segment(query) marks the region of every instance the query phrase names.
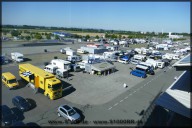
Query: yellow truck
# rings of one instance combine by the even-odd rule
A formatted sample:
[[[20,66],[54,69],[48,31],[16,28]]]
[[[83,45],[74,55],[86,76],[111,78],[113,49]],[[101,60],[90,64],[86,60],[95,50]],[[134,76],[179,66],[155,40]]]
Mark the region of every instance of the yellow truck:
[[[27,63],[25,64],[19,64],[19,74],[21,78],[22,79],[30,84],[35,89],[39,89],[43,90],[45,96],[52,100],[57,99],[61,97],[62,97],[62,85],[60,80],[56,78],[53,74],[47,72],[42,69],[39,68],[31,64]]]
[[[18,87],[18,85],[19,85],[17,80],[16,79],[16,78],[13,74],[9,72],[4,72],[6,73],[2,73],[2,83],[11,89],[14,88]]]

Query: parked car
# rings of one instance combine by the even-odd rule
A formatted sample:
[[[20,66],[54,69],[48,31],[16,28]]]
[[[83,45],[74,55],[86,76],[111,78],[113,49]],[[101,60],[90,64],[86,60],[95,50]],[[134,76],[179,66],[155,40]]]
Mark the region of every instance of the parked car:
[[[11,124],[15,122],[19,119],[18,118],[7,105],[2,105],[1,108],[1,114],[2,118],[1,119],[2,123],[6,126],[8,126],[13,125]]]
[[[135,69],[136,70],[133,70],[129,73],[132,75],[143,78],[146,78],[147,76],[145,71],[143,71]]]
[[[80,114],[76,112],[73,108],[67,105],[61,105],[60,107],[59,105],[57,112],[59,117],[61,117],[61,116],[65,118],[73,123],[79,122],[81,119]]]
[[[28,102],[29,101],[20,96],[14,96],[16,97],[12,98],[12,102],[14,106],[15,106],[20,110],[24,112],[25,111],[26,111],[30,110],[31,106],[32,105]]]

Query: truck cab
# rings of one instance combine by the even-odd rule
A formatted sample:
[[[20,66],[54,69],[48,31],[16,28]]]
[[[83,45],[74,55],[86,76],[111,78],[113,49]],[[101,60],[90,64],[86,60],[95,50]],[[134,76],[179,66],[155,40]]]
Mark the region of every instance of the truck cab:
[[[47,78],[46,83],[48,86],[46,86],[47,90],[46,88],[44,94],[45,95],[50,99],[53,100],[54,99],[58,99],[56,98],[62,97],[62,86],[61,81],[55,78],[50,78],[52,79],[48,79]]]
[[[9,72],[4,72],[6,73],[2,73],[2,80],[3,84],[10,88],[10,89],[18,87],[19,83],[18,85],[18,81],[17,81],[15,76]]]

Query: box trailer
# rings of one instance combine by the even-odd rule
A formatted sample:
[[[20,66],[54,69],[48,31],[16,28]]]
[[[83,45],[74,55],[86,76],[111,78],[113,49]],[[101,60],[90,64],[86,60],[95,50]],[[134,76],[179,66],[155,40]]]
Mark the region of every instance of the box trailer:
[[[32,87],[37,93],[38,89],[44,90],[43,91],[45,96],[52,100],[55,99],[62,97],[62,85],[60,80],[56,78],[53,74],[47,72],[40,68],[28,63],[24,64],[19,64],[19,74],[22,80],[23,80],[29,83],[26,85]]]

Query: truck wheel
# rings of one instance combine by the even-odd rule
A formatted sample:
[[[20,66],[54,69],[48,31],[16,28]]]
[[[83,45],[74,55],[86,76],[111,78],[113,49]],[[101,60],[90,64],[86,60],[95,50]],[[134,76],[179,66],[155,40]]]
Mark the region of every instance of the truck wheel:
[[[60,113],[58,111],[58,116],[61,117]]]

